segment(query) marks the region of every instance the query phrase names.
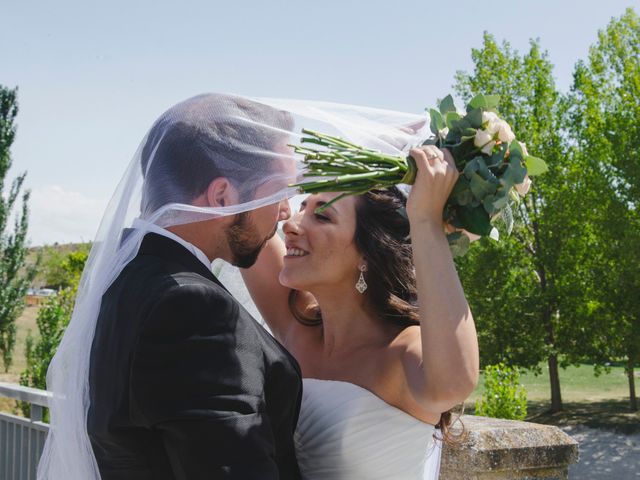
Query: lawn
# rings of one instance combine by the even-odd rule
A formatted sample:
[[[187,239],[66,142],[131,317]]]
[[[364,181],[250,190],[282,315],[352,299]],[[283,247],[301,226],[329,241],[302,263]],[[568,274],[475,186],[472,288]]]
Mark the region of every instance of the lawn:
[[[549,413],[550,393],[548,369],[545,364],[542,368],[542,374],[537,376],[531,373],[521,374],[521,382],[527,391],[528,405],[528,421],[560,426],[581,424],[594,428],[610,429],[627,434],[640,432],[640,412],[631,412],[629,408],[629,396],[628,381],[623,367],[612,367],[610,373],[604,373],[597,378],[593,373],[593,366],[589,365],[572,366],[565,369],[560,369],[561,394],[564,405],[564,411],[553,414]],[[466,413],[472,413],[475,400],[481,396],[484,390],[483,380],[481,376],[478,386],[465,404]],[[637,372],[636,390],[638,391],[640,380]]]
[[[593,365],[581,365],[577,367],[571,367],[559,370],[562,400],[566,402],[592,402],[629,397],[628,380],[623,367],[611,367],[610,373],[604,373],[598,377],[594,376]],[[528,400],[537,402],[550,400],[550,392],[548,366],[542,365],[542,375],[536,375],[527,372],[521,375],[521,381],[527,392]],[[468,401],[472,403],[481,396],[484,390],[483,379],[481,378],[476,389]],[[639,378],[636,383],[640,383]]]

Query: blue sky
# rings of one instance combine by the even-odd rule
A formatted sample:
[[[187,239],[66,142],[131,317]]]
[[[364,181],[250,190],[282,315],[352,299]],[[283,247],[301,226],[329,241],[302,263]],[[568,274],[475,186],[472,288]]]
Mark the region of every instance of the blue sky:
[[[569,87],[575,61],[585,57],[599,30],[630,6],[640,13],[640,2],[631,0],[539,1],[377,1],[215,1],[57,1],[6,1],[0,8],[0,84],[19,87],[18,137],[12,150],[14,166],[9,176],[28,170],[27,187],[32,190],[30,238],[32,244],[92,240],[108,199],[148,127],[158,115],[172,104],[201,92],[216,91],[261,96],[318,99],[418,112],[450,92],[456,70],[471,70],[471,49],[481,45],[483,31],[489,31],[499,40],[508,40],[518,51],[526,51],[530,38],[539,38],[555,66],[556,83],[565,92]]]

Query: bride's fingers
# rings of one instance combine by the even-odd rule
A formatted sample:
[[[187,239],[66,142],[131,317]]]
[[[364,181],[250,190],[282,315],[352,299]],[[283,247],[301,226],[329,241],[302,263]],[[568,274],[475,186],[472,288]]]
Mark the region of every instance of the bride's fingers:
[[[411,157],[415,160],[418,170],[421,170],[421,167],[425,168],[429,166],[433,166],[433,160],[430,160],[426,152],[421,148],[414,148],[409,151]]]
[[[426,153],[429,164],[433,166],[444,160],[443,152],[435,146],[428,145],[430,146],[424,146],[419,149]]]

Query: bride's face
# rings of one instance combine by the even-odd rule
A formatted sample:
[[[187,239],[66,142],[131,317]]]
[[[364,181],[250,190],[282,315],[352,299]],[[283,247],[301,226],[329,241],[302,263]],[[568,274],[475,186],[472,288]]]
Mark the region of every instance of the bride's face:
[[[353,288],[359,275],[358,267],[362,262],[362,257],[357,251],[354,240],[356,226],[355,197],[350,196],[338,201],[321,213],[315,213],[316,209],[336,197],[338,193],[323,193],[308,196],[301,206],[299,212],[293,214],[289,220],[284,223],[283,228],[287,253],[284,259],[284,266],[279,277],[280,283],[289,288],[312,291],[329,286],[339,288]]]

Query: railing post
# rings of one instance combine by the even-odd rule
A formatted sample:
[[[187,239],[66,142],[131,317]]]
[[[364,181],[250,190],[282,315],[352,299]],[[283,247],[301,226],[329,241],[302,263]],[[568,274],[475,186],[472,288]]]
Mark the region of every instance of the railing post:
[[[39,405],[31,404],[30,407],[30,417],[31,421],[37,421],[41,422],[43,419],[43,407]]]

